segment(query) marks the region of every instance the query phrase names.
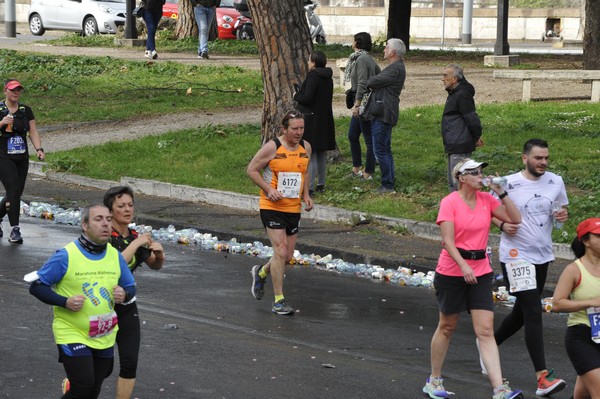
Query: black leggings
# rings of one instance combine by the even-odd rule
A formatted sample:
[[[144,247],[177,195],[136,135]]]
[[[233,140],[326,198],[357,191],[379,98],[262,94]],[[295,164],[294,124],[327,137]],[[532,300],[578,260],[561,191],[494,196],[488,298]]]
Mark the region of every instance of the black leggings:
[[[92,349],[92,356],[88,356],[72,357],[64,355],[59,345],[58,345],[60,357],[59,361],[62,362],[68,379],[70,383],[70,390],[60,398],[63,399],[95,399],[99,397],[103,381],[112,373],[113,368],[114,358],[105,358],[96,356]]]
[[[116,342],[118,349],[120,368],[119,377],[127,379],[135,379],[136,375],[141,337],[137,305],[135,301],[131,304],[127,305],[116,305],[115,308],[118,318],[119,329],[116,338]]]
[[[536,275],[537,290],[533,290],[523,291],[512,294],[517,298],[514,306],[511,312],[502,322],[495,332],[496,343],[499,345],[512,336],[524,326],[525,328],[525,338],[526,346],[533,364],[535,371],[546,370],[543,335],[541,296],[546,280],[549,263],[535,265]],[[505,263],[501,263],[505,282],[509,282],[508,278]]]
[[[24,190],[29,166],[29,158],[19,159],[0,158],[0,180],[5,188],[6,194],[0,203],[0,222],[4,216],[8,214],[9,221],[11,226],[19,226],[20,204],[21,196]]]

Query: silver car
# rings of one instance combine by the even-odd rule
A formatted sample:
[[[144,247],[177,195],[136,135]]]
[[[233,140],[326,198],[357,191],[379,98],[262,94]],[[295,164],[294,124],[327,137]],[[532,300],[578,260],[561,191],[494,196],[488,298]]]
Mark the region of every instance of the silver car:
[[[126,7],[126,0],[31,0],[29,16],[29,25],[32,35],[43,35],[46,30],[65,30],[82,32],[85,37],[101,33],[117,33],[117,27],[125,25]]]

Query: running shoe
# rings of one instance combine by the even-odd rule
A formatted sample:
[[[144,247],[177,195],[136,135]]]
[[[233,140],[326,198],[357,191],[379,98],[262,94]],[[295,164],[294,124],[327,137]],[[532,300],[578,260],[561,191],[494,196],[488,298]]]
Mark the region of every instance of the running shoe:
[[[272,312],[281,315],[292,315],[296,312],[295,311],[290,305],[289,306],[285,300],[286,299],[281,299],[280,301],[274,302],[272,308]]]
[[[150,58],[152,57],[151,52],[152,51],[146,50],[144,55],[145,55],[146,58]]]
[[[448,393],[443,386],[443,378],[428,378],[424,387],[423,388],[423,392],[429,396],[429,398],[433,399],[448,398],[449,394]]]
[[[70,390],[70,382],[68,378],[64,378],[61,385],[62,389],[62,393],[65,394]]]
[[[158,54],[157,54],[156,50],[152,50],[150,54],[152,59],[156,59],[158,58]]]
[[[521,390],[514,390],[510,388],[508,381],[507,381],[500,387],[498,391],[494,393],[493,398],[494,399],[523,399],[523,395]]]
[[[548,396],[560,391],[566,387],[566,383],[565,381],[554,376],[554,369],[544,372],[538,380],[538,383],[536,393],[537,396]]]
[[[266,279],[259,276],[259,273],[263,266],[261,265],[254,265],[251,272],[252,276],[252,280],[251,292],[254,298],[258,300],[262,299],[264,295],[264,285]]]
[[[20,232],[20,228],[17,226],[13,226],[9,236],[8,241],[12,243],[22,244],[23,240]]]

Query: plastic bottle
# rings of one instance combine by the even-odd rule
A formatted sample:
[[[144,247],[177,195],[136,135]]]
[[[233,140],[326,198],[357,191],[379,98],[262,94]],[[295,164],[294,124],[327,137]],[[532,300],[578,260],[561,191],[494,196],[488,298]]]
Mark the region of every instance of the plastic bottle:
[[[502,186],[504,186],[507,184],[507,180],[505,177],[499,176],[496,176],[492,177],[484,177],[482,180],[482,184],[487,187],[491,185],[489,184],[494,184]]]
[[[563,209],[561,205],[557,203],[556,202],[553,206],[552,211],[553,225],[554,229],[555,229],[559,230],[563,228],[564,223],[560,221],[557,220],[554,215]]]
[[[13,123],[10,123],[6,125],[5,131],[9,133],[13,132]],[[14,118],[15,117],[11,114],[7,114],[9,115]]]

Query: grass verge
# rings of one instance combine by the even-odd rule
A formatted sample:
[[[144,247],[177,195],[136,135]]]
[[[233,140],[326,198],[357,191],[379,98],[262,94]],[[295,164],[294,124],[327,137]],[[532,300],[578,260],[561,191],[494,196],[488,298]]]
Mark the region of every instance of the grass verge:
[[[147,137],[140,140],[89,147],[48,155],[50,167],[96,178],[117,180],[122,176],[128,176],[257,195],[257,189],[245,175],[245,167],[259,147],[260,125],[233,126],[214,126],[168,133],[155,137]],[[587,217],[599,215],[600,170],[592,167],[600,152],[600,105],[588,103],[518,103],[480,106],[480,113],[485,129],[484,137],[486,145],[474,153],[474,159],[489,162],[488,173],[509,174],[522,169],[520,155],[523,143],[533,137],[545,138],[551,145],[551,170],[563,176],[567,185],[570,201],[570,218],[563,231],[555,232],[555,242],[568,242],[572,239],[577,223]],[[447,194],[445,158],[439,130],[441,107],[431,106],[402,110],[399,124],[394,128],[392,146],[396,164],[397,194],[381,196],[374,193],[380,176],[377,170],[373,181],[368,182],[349,177],[351,161],[347,136],[349,118],[339,118],[336,122],[337,141],[341,156],[328,164],[327,191],[316,197],[316,202],[364,212],[431,222],[436,218],[439,200]],[[131,154],[135,154],[136,163],[131,163]]]

